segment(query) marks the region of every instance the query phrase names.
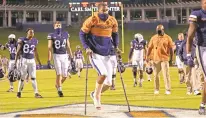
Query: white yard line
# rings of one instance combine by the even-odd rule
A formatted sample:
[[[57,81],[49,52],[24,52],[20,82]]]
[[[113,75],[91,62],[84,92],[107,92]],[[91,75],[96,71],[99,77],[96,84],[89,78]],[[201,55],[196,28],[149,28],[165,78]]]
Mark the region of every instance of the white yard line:
[[[5,114],[0,115],[0,117],[13,117],[24,114],[69,114],[80,115],[84,115],[84,104],[76,104],[74,105],[69,105],[57,107],[41,109],[26,111],[13,113]],[[102,110],[99,111],[95,109],[93,105],[92,104],[88,104],[87,107],[87,116],[91,116],[107,118],[113,117],[118,118],[126,118],[130,117],[124,112],[128,112],[127,107],[128,106],[116,105],[102,105]],[[200,116],[197,111],[198,110],[184,110],[180,109],[156,108],[138,107],[131,106],[131,111],[149,111],[153,110],[162,111],[167,114],[170,115],[169,117],[173,116],[179,118],[205,118],[206,116]]]

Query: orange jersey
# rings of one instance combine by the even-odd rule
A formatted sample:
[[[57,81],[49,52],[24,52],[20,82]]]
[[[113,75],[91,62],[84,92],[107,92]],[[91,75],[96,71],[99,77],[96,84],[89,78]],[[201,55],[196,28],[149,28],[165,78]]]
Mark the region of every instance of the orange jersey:
[[[170,49],[174,47],[174,44],[171,38],[171,37],[166,34],[165,34],[162,36],[160,36],[156,34],[157,35],[154,35],[151,39],[149,43],[148,48],[153,50],[153,56],[152,60],[155,61],[169,61],[170,55]]]
[[[82,28],[81,29],[83,32],[88,33],[90,32],[92,35],[106,37],[110,37],[112,36],[112,32],[118,32],[118,24],[116,20],[113,16],[109,16],[107,20],[105,21],[100,20],[99,16],[98,18],[98,13],[95,13],[94,16],[89,17],[83,24]]]
[[[153,57],[154,53],[153,48],[149,56],[150,61],[151,60],[153,60]]]

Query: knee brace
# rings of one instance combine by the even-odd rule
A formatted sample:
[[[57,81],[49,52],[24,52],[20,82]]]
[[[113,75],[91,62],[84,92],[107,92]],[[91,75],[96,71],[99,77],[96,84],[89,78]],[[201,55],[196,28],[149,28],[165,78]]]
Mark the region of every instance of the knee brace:
[[[103,76],[99,76],[98,80],[97,78],[97,83],[99,84],[103,84],[105,79],[106,79],[106,76],[104,74]]]
[[[35,80],[37,78],[31,78],[31,80]]]

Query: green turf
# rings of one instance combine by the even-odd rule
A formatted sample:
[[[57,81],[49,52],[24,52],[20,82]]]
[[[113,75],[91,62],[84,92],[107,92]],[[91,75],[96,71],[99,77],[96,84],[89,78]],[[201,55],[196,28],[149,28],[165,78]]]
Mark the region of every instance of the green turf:
[[[144,37],[146,40],[150,40],[150,39],[155,33],[155,28],[154,30],[148,31],[141,31],[125,30],[125,48],[125,52],[122,56],[124,61],[127,61],[128,59],[128,55],[130,48],[130,41],[132,40],[135,33],[141,33]],[[40,59],[42,62],[42,64],[46,64],[48,56],[47,51],[48,51],[47,46],[47,37],[48,33],[37,32],[36,31],[35,36],[39,41],[38,48]],[[16,37],[21,37],[26,35],[25,32],[20,32],[13,29],[14,30],[8,29],[0,29],[0,44],[5,44],[8,40],[7,38],[9,34],[13,33],[16,34]],[[79,34],[79,29],[75,28],[68,28],[68,30],[70,34],[70,41],[73,52],[75,49],[76,45],[81,45],[78,34]],[[186,26],[178,26],[178,27],[166,30],[165,32],[170,35],[173,39],[174,40],[178,39],[177,38],[177,34],[180,32],[185,30]],[[8,57],[9,56],[8,51],[1,51],[0,49],[0,54],[5,55]],[[120,49],[122,43],[120,42]],[[120,39],[121,37],[121,32],[120,34]],[[119,40],[121,41],[121,39]]]
[[[10,93],[4,92],[9,88],[8,81],[0,81],[0,113],[4,113],[9,112],[26,110],[54,106],[67,104],[82,103],[84,102],[85,86],[85,69],[82,73],[81,80],[76,75],[66,81],[63,86],[63,90],[65,97],[61,98],[58,97],[56,89],[54,86],[55,84],[55,70],[42,70],[37,72],[38,86],[40,93],[45,98],[41,99],[35,99],[31,83],[25,84],[21,99],[16,98],[17,82],[14,85],[15,89],[15,93]],[[160,91],[160,95],[153,95],[153,82],[148,82],[145,75],[145,80],[143,84],[143,88],[138,87],[134,88],[133,85],[132,72],[130,68],[123,74],[127,93],[129,101],[131,105],[140,106],[153,106],[158,107],[181,108],[187,108],[194,109],[198,108],[200,101],[201,96],[196,96],[192,95],[190,96],[186,95],[186,84],[179,84],[178,79],[177,72],[176,68],[171,68],[170,72],[172,83],[172,95],[165,95],[164,85],[162,76],[161,75],[160,87],[161,85]],[[120,79],[118,74],[116,81],[116,91],[110,91],[105,92],[102,96],[102,103],[109,104],[126,104]],[[95,86],[95,81],[97,76],[96,72],[92,69],[89,70],[88,90],[88,94],[93,90]],[[88,99],[89,103],[93,103],[92,102],[88,95]]]
[[[63,89],[65,96],[64,98],[59,98],[57,95],[56,88],[54,87],[55,83],[55,74],[54,70],[43,70],[41,71],[37,71],[37,75],[39,91],[43,95],[44,99],[35,99],[33,93],[32,87],[30,82],[25,85],[24,91],[22,94],[23,98],[19,99],[16,98],[16,93],[7,93],[5,92],[9,87],[8,81],[0,81],[0,113],[2,113],[40,108],[61,105],[67,104],[80,103],[84,102],[85,76],[85,71],[82,72],[82,78],[78,80],[77,76],[73,76],[72,79],[66,81],[63,87]],[[170,72],[172,83],[172,95],[168,96],[164,95],[164,85],[161,77],[161,86],[160,95],[156,96],[153,95],[153,87],[154,83],[145,81],[143,88],[133,87],[133,81],[132,76],[131,69],[127,69],[127,71],[123,74],[130,104],[138,106],[152,106],[161,107],[184,108],[198,108],[200,101],[201,96],[186,96],[186,85],[180,85],[178,81],[177,71],[175,68],[171,68],[171,72]],[[109,91],[105,93],[102,97],[102,103],[115,104],[125,104],[125,99],[123,94],[123,90],[120,81],[119,76],[117,76],[117,91]],[[125,52],[123,56],[124,61],[127,61],[128,54],[130,46],[129,42],[133,39],[133,35],[138,32],[143,34],[145,39],[149,40],[151,36],[155,33],[155,30],[149,31],[135,31],[125,30]],[[36,32],[35,36],[39,41],[38,49],[42,63],[46,64],[47,60],[47,33],[42,33]],[[7,42],[7,36],[11,33],[15,33],[18,37],[26,35],[24,32],[18,32],[14,30],[9,29],[0,29],[0,43],[3,44]],[[79,29],[68,29],[71,36],[71,46],[74,51],[76,45],[79,45],[80,43],[78,36]],[[93,90],[95,86],[95,80],[97,76],[96,72],[93,70],[89,70],[89,93]],[[186,28],[186,26],[178,26],[177,28],[173,29],[166,30],[166,34],[167,33],[174,39],[176,39],[178,33]],[[8,51],[0,51],[0,54],[8,56]],[[15,83],[15,91],[17,91],[17,83]],[[91,99],[87,100],[91,103]]]

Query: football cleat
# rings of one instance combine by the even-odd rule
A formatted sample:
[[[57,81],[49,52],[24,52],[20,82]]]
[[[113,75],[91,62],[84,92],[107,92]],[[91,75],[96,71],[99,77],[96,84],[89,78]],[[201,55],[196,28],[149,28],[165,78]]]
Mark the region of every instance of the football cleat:
[[[115,85],[114,85],[110,87],[110,90],[116,90]]]
[[[94,103],[94,105],[97,110],[101,110],[101,105],[100,101],[97,101],[94,96],[94,92],[92,92],[91,91],[90,96]]]
[[[194,95],[201,95],[200,91],[196,90],[194,91]]]
[[[63,92],[62,91],[58,91],[59,98],[60,97],[64,97]]]
[[[149,83],[151,80],[152,82],[151,78],[148,78]]]
[[[198,111],[200,115],[206,115],[206,111],[205,107],[201,107],[201,105]]]
[[[21,98],[21,92],[17,92],[17,98]]]
[[[43,98],[39,93],[35,93],[35,98]]]
[[[14,92],[14,89],[13,88],[9,88],[11,89],[7,90],[7,92]]]
[[[156,89],[154,92],[155,95],[158,95],[159,93],[158,89],[157,91]]]
[[[165,93],[166,95],[170,95],[171,93],[171,92],[167,90]]]

